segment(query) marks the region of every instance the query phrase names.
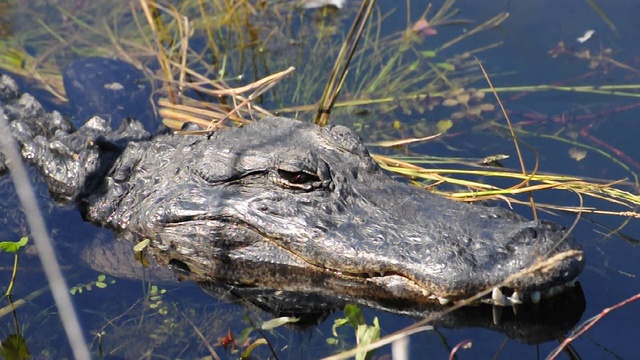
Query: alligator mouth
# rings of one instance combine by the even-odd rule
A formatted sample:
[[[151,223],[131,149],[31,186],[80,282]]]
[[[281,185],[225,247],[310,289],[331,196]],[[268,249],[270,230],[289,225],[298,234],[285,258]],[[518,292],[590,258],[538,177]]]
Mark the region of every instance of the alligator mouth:
[[[566,289],[575,287],[578,278],[576,278],[562,285],[555,286],[542,290],[536,290],[527,292],[519,291],[515,291],[508,287],[494,287],[490,295],[479,300],[483,303],[500,306],[504,306],[517,305],[529,302],[536,304],[542,300],[551,298],[563,293]]]
[[[536,304],[543,300],[552,298],[561,294],[567,289],[575,287],[577,282],[577,277],[563,284],[536,290],[519,290],[506,286],[494,287],[492,291],[471,303],[479,303],[497,306],[508,306],[525,304],[529,303]],[[419,288],[422,294],[429,300],[434,302],[436,301],[442,305],[452,305],[466,298],[470,298],[476,295],[472,293],[459,295],[455,298],[434,294],[411,279],[402,274],[391,272],[380,274],[345,273],[330,269],[323,270],[331,272],[338,276],[347,276],[361,278],[379,282],[390,276],[396,276],[404,282],[410,283],[411,287]],[[309,265],[322,269],[313,264]]]
[[[466,291],[443,285],[430,288],[419,283],[406,274],[392,270],[383,272],[375,271],[346,271],[339,269],[326,267],[281,245],[267,234],[249,223],[233,218],[225,218],[226,222],[241,226],[262,238],[265,244],[270,244],[272,250],[276,248],[280,256],[285,255],[291,259],[291,263],[303,264],[310,270],[317,273],[327,273],[337,277],[353,279],[360,282],[371,282],[388,289],[402,287],[401,293],[414,300],[436,302],[442,305],[452,305],[470,298],[489,289],[489,285],[471,284]],[[485,295],[474,300],[470,304],[479,303],[500,306],[509,306],[532,303],[536,304],[545,299],[553,298],[576,285],[578,274],[568,280],[563,278],[549,277],[548,283],[535,284],[526,280],[533,274],[537,277],[544,273],[550,274],[554,273],[561,262],[575,258],[582,259],[583,252],[575,249],[555,255],[522,271],[526,275],[520,276],[516,273],[502,280],[501,284],[507,284],[507,286],[497,285]],[[202,214],[190,214],[174,218],[168,223],[162,225],[167,228],[192,228],[196,225],[201,225],[214,219]],[[266,251],[261,254],[262,261],[269,261],[268,257],[264,258]],[[277,259],[276,254],[272,256]]]

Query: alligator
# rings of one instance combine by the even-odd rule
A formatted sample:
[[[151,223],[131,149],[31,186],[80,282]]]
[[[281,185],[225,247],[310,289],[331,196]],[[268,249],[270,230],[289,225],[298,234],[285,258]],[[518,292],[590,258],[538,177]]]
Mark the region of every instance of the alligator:
[[[573,286],[584,265],[584,255],[578,242],[562,226],[548,220],[529,220],[508,209],[456,202],[394,179],[374,162],[359,136],[345,126],[321,126],[283,117],[268,117],[242,127],[229,128],[206,135],[179,135],[165,129],[151,136],[137,120],[127,119],[115,130],[97,116],[78,128],[56,111],[48,112],[29,94],[21,93],[12,78],[3,75],[0,81],[0,115],[8,118],[12,135],[19,144],[23,157],[41,172],[55,201],[77,205],[85,221],[111,229],[118,238],[139,241],[148,238],[155,257],[162,263],[189,274],[197,281],[222,281],[236,286],[255,287],[286,284],[286,279],[296,278],[296,283],[351,295],[365,294],[369,298],[450,304],[488,290],[490,294],[481,300],[498,306],[540,301]],[[197,127],[193,124],[184,124],[185,132]],[[0,157],[0,171],[7,169]]]

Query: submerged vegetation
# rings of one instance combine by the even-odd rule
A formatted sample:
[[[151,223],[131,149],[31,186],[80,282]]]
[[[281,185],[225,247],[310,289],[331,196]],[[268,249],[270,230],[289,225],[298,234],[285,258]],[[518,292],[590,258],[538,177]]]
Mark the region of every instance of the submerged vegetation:
[[[177,4],[148,0],[109,2],[60,1],[55,3],[36,0],[11,4],[12,19],[31,18],[30,22],[4,21],[0,43],[0,68],[28,79],[49,93],[55,102],[67,102],[61,73],[64,66],[79,56],[118,57],[143,71],[155,88],[152,101],[165,125],[177,129],[186,121],[198,123],[204,131],[246,122],[269,113],[311,120],[321,113],[330,116],[328,122],[348,124],[384,154],[373,157],[384,168],[406,177],[416,185],[450,198],[472,201],[491,199],[534,206],[539,209],[568,211],[580,215],[592,213],[639,218],[640,197],[631,190],[638,188],[640,165],[621,151],[589,134],[588,128],[561,116],[503,112],[490,95],[518,94],[508,100],[542,91],[568,91],[630,97],[640,97],[640,86],[537,85],[503,88],[487,86],[476,55],[501,44],[466,40],[503,23],[509,17],[505,12],[488,19],[461,19],[455,7],[455,0],[446,0],[439,8],[409,9],[406,14],[386,13],[374,7],[363,27],[357,46],[353,45],[348,65],[345,25],[356,11],[353,3],[340,11],[329,7],[308,11],[289,1],[184,0]],[[428,138],[449,139],[466,134],[487,130],[508,138],[538,137],[568,145],[570,156],[578,162],[588,151],[627,171],[630,180],[605,180],[546,173],[539,166],[533,149],[534,164],[526,164],[519,170],[502,168],[503,154],[485,154],[478,158],[435,158],[413,153],[413,145]],[[148,330],[158,343],[181,335],[173,332],[180,325],[200,329],[184,313],[182,319],[173,304],[162,302],[166,289],[149,287],[141,316],[120,318],[113,322]],[[606,48],[599,54],[568,48],[562,43],[550,51],[550,56],[570,56],[587,63],[593,72],[615,68],[635,73],[639,71],[614,58]],[[358,309],[348,308],[344,319],[336,320],[336,325],[353,325],[358,341],[369,343],[379,338],[380,328],[376,318],[373,325],[366,325]],[[580,206],[536,203],[518,195],[542,190],[563,190],[576,194]],[[229,331],[221,344],[242,343],[245,355],[268,341],[263,328],[248,320],[249,325],[236,342]],[[407,16],[404,27],[389,35],[384,29],[388,17]],[[326,84],[332,85],[327,93],[337,94],[336,101],[321,101]],[[586,113],[580,120],[589,120],[605,111]],[[552,133],[538,131],[540,125],[554,125]],[[260,339],[247,340],[251,332],[260,332]],[[70,290],[79,293],[88,285],[78,285]],[[103,287],[105,278],[98,278],[94,286]],[[506,126],[504,117],[520,120]],[[337,333],[328,341],[340,343]],[[102,348],[102,334],[95,337]],[[466,31],[451,31],[464,25]]]

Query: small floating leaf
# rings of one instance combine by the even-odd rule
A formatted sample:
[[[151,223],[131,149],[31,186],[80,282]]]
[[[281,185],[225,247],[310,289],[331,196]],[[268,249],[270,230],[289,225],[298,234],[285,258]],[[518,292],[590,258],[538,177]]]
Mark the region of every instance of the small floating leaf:
[[[443,106],[450,107],[455,106],[459,104],[459,101],[455,99],[449,98],[447,99],[445,99],[442,103]]]
[[[444,119],[437,122],[436,126],[437,128],[440,133],[445,133],[453,126],[453,122],[452,121],[448,119]]]
[[[470,98],[470,96],[468,93],[464,93],[459,95],[455,98],[462,104],[465,105],[469,102]]]
[[[579,162],[580,161],[584,159],[587,155],[587,152],[583,149],[575,148],[571,148],[569,151],[569,156],[573,159]]]
[[[476,100],[482,100],[485,96],[486,94],[483,92],[479,91],[475,91],[472,93],[472,97]]]
[[[461,111],[456,111],[458,112],[455,112],[450,115],[451,119],[457,120],[465,118],[467,115],[466,113]]]
[[[484,103],[482,104],[480,104],[479,107],[482,111],[491,111],[495,110],[495,106],[494,104]]]
[[[326,343],[330,345],[337,345],[339,343],[339,339],[332,337],[326,339]]]
[[[299,318],[293,317],[280,317],[264,322],[261,327],[264,330],[270,330],[288,323],[294,323],[299,321]]]

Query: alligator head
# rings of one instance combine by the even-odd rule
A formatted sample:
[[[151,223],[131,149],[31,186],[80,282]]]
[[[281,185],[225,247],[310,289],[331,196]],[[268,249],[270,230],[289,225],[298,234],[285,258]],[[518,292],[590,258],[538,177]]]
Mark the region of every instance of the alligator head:
[[[163,135],[147,141],[129,143],[98,189],[83,201],[85,215],[90,221],[111,226],[151,240],[152,245],[172,258],[210,269],[207,275],[213,278],[227,277],[239,284],[252,285],[260,280],[239,280],[229,274],[231,265],[239,262],[260,272],[273,272],[284,267],[323,276],[351,279],[377,286],[394,297],[447,302],[468,297],[494,287],[493,296],[485,301],[501,304],[518,303],[553,295],[568,284],[572,284],[583,268],[583,254],[577,242],[560,225],[544,220],[530,221],[506,209],[455,202],[394,180],[377,166],[356,134],[344,126],[321,127],[290,119],[272,117],[245,126],[217,132],[208,137]]]
[[[504,208],[478,206],[455,202],[391,179],[374,163],[360,139],[347,128],[340,126],[322,128],[287,118],[268,118],[242,128],[227,129],[208,137],[167,134],[151,137],[136,120],[125,121],[116,131],[96,117],[77,130],[59,114],[46,112],[29,94],[21,95],[14,81],[5,76],[0,77],[0,115],[11,120],[11,133],[21,145],[23,156],[38,167],[57,201],[75,201],[88,221],[120,231],[124,237],[149,238],[155,254],[166,263],[186,264],[199,281],[222,279],[234,284],[259,286],[270,280],[280,290],[287,282],[302,287],[335,291],[378,298],[449,301],[465,298],[487,289],[494,289],[488,302],[499,304],[517,303],[552,295],[572,284],[584,266],[583,254],[577,242],[559,225],[546,221],[530,221]],[[0,173],[6,169],[0,155]]]

